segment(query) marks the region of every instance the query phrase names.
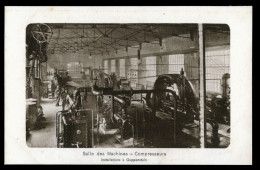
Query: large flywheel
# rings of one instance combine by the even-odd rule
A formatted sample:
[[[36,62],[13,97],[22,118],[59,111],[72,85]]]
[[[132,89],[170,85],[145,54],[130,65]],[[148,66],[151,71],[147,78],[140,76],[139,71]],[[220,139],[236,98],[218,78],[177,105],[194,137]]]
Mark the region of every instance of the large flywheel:
[[[50,40],[53,34],[51,29],[48,25],[44,24],[35,24],[32,28],[31,32],[32,36],[36,41],[37,42],[36,46],[36,50],[37,56],[40,62],[42,63],[47,61],[48,60],[47,53],[47,49],[48,43]]]
[[[52,34],[53,34],[51,29],[48,25],[44,24],[35,24],[32,29],[31,32],[33,37],[36,41],[40,43],[49,42],[49,41],[51,38]]]
[[[187,80],[185,76],[178,74],[164,74],[166,75],[162,75],[157,78],[154,84],[154,90],[166,89],[170,89],[176,93],[177,98],[175,98],[168,92],[163,92],[151,94],[147,94],[146,99],[148,107],[152,108],[155,106],[156,111],[157,110],[164,110],[167,114],[167,110],[171,110],[169,108],[173,107],[173,104],[174,100],[177,100],[177,107],[178,112],[180,112],[191,115],[195,115],[198,114],[198,105],[194,89],[191,83]]]

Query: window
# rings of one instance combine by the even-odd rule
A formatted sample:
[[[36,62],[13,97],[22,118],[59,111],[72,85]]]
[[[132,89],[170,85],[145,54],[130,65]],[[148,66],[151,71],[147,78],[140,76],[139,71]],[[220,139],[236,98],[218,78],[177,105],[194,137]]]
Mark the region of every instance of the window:
[[[156,57],[154,56],[150,57],[146,57],[146,81],[153,82],[155,82],[156,78]]]
[[[181,69],[183,68],[184,71],[184,54],[177,54],[175,55],[169,55],[169,73],[172,74],[180,74]]]
[[[115,69],[116,63],[115,65],[115,60],[111,60],[111,73],[115,73]]]
[[[133,71],[137,71],[138,69],[138,59],[136,58],[131,58],[130,61],[131,67],[129,68]]]
[[[108,60],[104,60],[104,72],[108,74]]]
[[[125,75],[125,59],[121,59],[119,60],[120,68],[120,77],[123,77],[124,79]]]
[[[82,76],[81,73],[83,67],[83,63],[77,62],[71,62],[67,64],[67,67],[68,75],[72,77],[80,77]]]
[[[219,50],[215,51],[208,51],[205,53],[206,57],[206,90],[208,91],[219,92],[220,94],[222,86],[221,85],[222,77],[225,73],[229,73],[230,71],[230,51],[228,50]]]

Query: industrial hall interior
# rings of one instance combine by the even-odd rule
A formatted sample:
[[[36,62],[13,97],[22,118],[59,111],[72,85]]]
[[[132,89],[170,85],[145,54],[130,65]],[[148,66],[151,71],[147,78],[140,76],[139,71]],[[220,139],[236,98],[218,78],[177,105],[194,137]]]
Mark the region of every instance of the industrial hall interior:
[[[26,28],[26,82],[24,86],[26,90],[25,130],[26,142],[29,147],[40,148],[227,148],[230,143],[230,57],[230,30],[227,24],[186,24],[172,23],[168,24],[152,23],[85,23],[31,23]]]

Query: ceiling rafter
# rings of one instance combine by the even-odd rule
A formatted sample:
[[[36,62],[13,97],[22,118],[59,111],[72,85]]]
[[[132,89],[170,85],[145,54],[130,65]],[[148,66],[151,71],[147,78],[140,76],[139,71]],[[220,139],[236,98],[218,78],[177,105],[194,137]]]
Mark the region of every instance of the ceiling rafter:
[[[95,24],[47,24],[52,28],[53,34],[48,46],[48,51],[60,51],[64,52],[77,49],[79,53],[87,53],[91,51],[91,53],[96,50],[97,54],[100,50],[104,52],[126,51],[128,47],[138,48],[143,43],[156,44],[160,45],[161,40],[166,38],[176,36],[182,38],[186,38],[191,39],[190,35],[192,31],[197,29],[197,24],[131,24]],[[208,24],[205,28],[206,31],[211,32],[215,32],[225,34],[229,34],[229,28],[225,25],[223,26],[219,24]]]

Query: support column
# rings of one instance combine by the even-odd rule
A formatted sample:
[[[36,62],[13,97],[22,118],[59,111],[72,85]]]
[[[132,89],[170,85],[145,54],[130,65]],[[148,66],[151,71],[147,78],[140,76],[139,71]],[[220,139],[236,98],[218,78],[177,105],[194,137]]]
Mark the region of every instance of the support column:
[[[206,126],[205,110],[206,98],[206,87],[205,78],[206,80],[205,71],[205,36],[203,28],[203,24],[198,24],[199,46],[199,59],[200,83],[199,81],[200,85],[200,146],[201,148],[205,148],[207,139],[206,132],[207,131]]]
[[[167,55],[163,55],[165,56],[157,56],[157,61],[156,63],[158,64],[156,68],[156,73],[157,71],[156,75],[168,74],[169,72],[169,66],[170,68],[169,63],[169,56]]]
[[[160,75],[161,71],[161,65],[158,64],[161,64],[162,56],[156,56],[156,75]]]
[[[108,69],[107,73],[110,74],[111,74],[111,59],[109,59],[108,62]]]
[[[119,59],[116,59],[115,62],[115,72],[117,77],[119,78],[120,76],[120,63]]]
[[[184,68],[186,76],[191,82],[194,87],[195,92],[197,97],[198,95],[199,97],[199,88],[200,90],[199,83],[199,56],[197,52],[196,53],[192,53],[184,54]]]
[[[142,63],[138,64],[138,85],[140,89],[145,89],[146,87],[146,79],[143,77],[146,77],[146,70],[145,72],[146,66],[146,59],[145,57],[141,57],[141,62]]]
[[[131,65],[130,60],[129,56],[128,58],[127,56],[125,59],[125,71],[126,77],[129,81],[130,79],[130,78],[128,74],[131,66],[129,65]]]

